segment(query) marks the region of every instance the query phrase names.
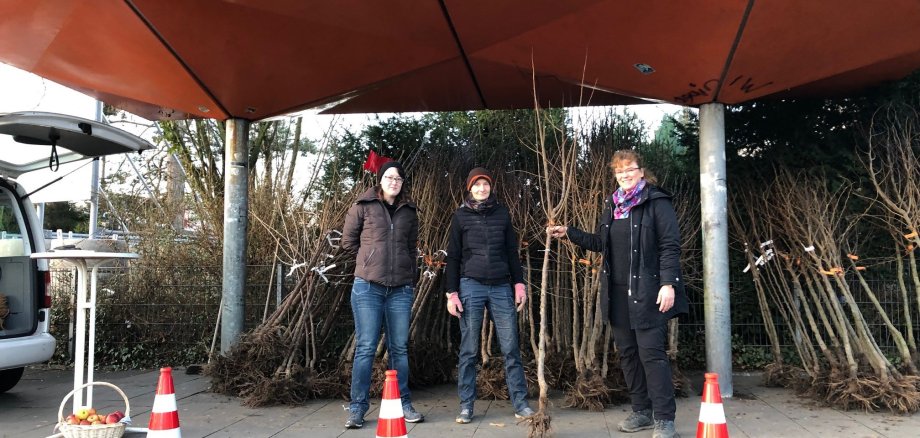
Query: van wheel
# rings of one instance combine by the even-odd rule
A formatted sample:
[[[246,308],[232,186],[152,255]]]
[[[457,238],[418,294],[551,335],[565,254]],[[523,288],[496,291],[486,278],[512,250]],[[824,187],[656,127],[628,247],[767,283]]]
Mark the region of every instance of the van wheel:
[[[0,370],[0,393],[3,393],[13,388],[20,380],[22,376],[24,371],[24,367],[19,367],[21,368],[17,368],[2,370]]]

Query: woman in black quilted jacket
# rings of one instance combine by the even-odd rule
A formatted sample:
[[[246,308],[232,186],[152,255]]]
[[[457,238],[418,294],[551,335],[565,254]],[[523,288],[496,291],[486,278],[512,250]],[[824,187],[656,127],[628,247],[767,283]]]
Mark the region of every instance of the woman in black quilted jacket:
[[[497,202],[493,192],[493,178],[485,168],[474,168],[467,177],[465,202],[454,212],[450,229],[444,282],[448,313],[460,319],[461,339],[459,355],[458,386],[460,410],[455,422],[465,424],[472,421],[475,396],[480,334],[486,308],[495,326],[495,330],[504,359],[506,381],[510,398],[517,418],[528,418],[534,414],[526,399],[527,390],[520,353],[516,310],[522,310],[527,298],[522,269],[518,251],[518,238],[512,224],[508,209]]]
[[[634,150],[620,150],[615,153],[610,164],[619,188],[605,199],[602,217],[594,234],[573,227],[549,226],[546,231],[556,238],[566,236],[579,247],[603,254],[603,274],[606,281],[602,281],[600,294],[602,314],[611,322],[622,368],[630,394],[633,413],[618,424],[619,431],[630,432],[654,428],[653,438],[669,438],[678,436],[674,427],[676,407],[667,347],[668,320],[688,311],[688,303],[681,277],[680,260],[680,232],[670,194],[654,185],[654,177],[643,167],[641,158]]]

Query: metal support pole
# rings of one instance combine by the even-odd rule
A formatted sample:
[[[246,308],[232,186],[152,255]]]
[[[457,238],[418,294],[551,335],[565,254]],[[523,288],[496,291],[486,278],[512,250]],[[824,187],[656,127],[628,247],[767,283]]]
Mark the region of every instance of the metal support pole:
[[[280,262],[276,264],[277,269],[276,270],[276,308],[279,307],[285,295],[284,285],[285,273],[285,264]]]
[[[89,238],[94,239],[98,231],[98,214],[99,192],[99,184],[100,164],[99,160],[94,160],[91,165],[91,185],[90,200],[89,223],[88,230]]]
[[[733,392],[732,378],[731,327],[729,290],[728,235],[725,142],[724,105],[718,102],[700,105],[700,172],[703,245],[703,267],[706,358],[708,371],[718,373],[720,389],[723,397],[731,397]]]
[[[88,234],[90,239],[94,239],[96,237],[98,225],[98,211],[100,179],[100,161],[97,159],[92,162],[90,201],[89,212]],[[99,122],[103,122],[104,118],[102,101],[96,101],[96,108],[95,121]]]
[[[42,230],[44,235],[44,223],[46,206],[44,202],[42,202],[37,204],[36,208],[36,212],[38,217],[38,221]]]
[[[241,119],[229,119],[226,123],[226,134],[224,214],[223,261],[221,340],[221,354],[226,354],[237,341],[244,327],[244,306],[246,271],[246,253],[247,243],[246,234],[248,223],[248,166],[249,146],[248,141],[249,121]]]

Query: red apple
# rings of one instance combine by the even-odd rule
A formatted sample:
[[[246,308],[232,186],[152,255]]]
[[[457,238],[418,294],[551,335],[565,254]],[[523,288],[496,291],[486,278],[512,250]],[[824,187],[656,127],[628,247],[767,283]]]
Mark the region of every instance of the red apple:
[[[85,420],[81,420],[79,424],[80,425],[91,425],[91,423],[90,422]]]
[[[90,423],[92,424],[90,425],[104,425],[105,423],[101,421],[95,421]]]
[[[79,424],[80,420],[73,414],[71,414],[65,419],[65,423],[71,425],[75,425]]]
[[[115,424],[119,422],[121,418],[117,413],[112,413],[107,415],[105,419],[105,423],[110,424]]]
[[[124,416],[126,415],[119,410],[117,410],[112,413],[118,415],[119,419],[126,417]]]

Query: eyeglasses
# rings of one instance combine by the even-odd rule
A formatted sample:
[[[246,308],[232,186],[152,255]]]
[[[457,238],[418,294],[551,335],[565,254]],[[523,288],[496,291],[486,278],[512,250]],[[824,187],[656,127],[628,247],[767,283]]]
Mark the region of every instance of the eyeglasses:
[[[385,179],[391,182],[395,183],[400,184],[404,182],[404,179],[400,177],[386,176],[384,176],[383,179]]]
[[[639,170],[641,168],[635,167],[631,167],[633,168],[621,169],[615,169],[613,173],[617,176],[622,176],[626,175],[631,174]]]

